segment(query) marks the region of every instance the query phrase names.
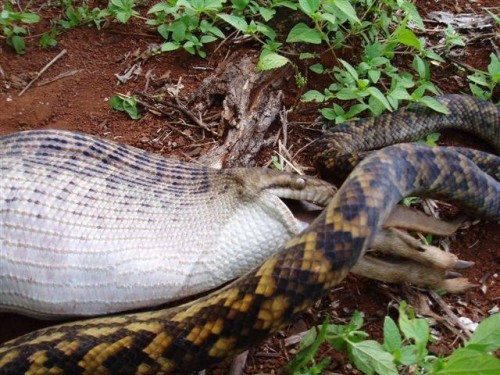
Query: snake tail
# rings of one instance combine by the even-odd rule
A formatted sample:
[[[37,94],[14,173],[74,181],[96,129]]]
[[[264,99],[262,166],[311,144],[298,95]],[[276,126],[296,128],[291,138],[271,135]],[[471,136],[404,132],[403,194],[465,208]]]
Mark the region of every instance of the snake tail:
[[[400,109],[394,112],[375,117],[348,122],[337,126],[326,132],[317,143],[318,154],[316,164],[322,175],[329,180],[338,181],[338,177],[329,177],[337,173],[347,173],[343,171],[336,172],[344,165],[354,165],[360,159],[359,155],[350,156],[350,154],[376,149],[391,144],[417,141],[430,133],[452,128],[468,132],[489,143],[494,149],[496,153],[500,152],[500,109],[496,104],[468,96],[451,94],[434,97],[448,110],[449,114],[438,113],[430,108],[417,104]]]

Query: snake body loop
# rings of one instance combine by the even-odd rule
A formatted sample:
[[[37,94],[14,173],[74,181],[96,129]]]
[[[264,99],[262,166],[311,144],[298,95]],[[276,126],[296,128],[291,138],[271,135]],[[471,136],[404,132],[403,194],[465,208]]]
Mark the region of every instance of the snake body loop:
[[[404,196],[424,194],[433,197],[444,197],[484,216],[500,220],[500,184],[484,173],[467,158],[451,151],[412,145],[399,145],[386,148],[365,159],[354,171],[319,218],[300,236],[288,242],[284,249],[269,259],[264,264],[225,288],[193,303],[169,310],[96,319],[54,327],[29,334],[5,344],[0,350],[0,373],[24,373],[33,374],[56,369],[69,374],[86,373],[182,373],[208,366],[249,347],[283,326],[292,316],[301,312],[311,305],[329,289],[340,282],[362,254],[397,202]],[[464,177],[457,181],[457,172]]]

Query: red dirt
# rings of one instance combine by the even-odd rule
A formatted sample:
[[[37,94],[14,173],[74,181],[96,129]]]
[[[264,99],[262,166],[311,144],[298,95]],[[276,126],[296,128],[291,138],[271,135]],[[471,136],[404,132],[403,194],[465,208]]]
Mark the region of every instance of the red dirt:
[[[134,63],[132,54],[145,51],[151,43],[160,43],[161,39],[138,21],[124,25],[112,24],[100,31],[85,27],[73,29],[58,37],[59,44],[56,49],[43,50],[29,42],[27,55],[17,56],[10,48],[0,45],[0,136],[22,130],[51,128],[77,130],[115,140],[178,158],[186,158],[192,150],[190,141],[177,133],[169,133],[166,124],[183,127],[177,122],[179,115],[172,110],[172,117],[159,117],[146,112],[139,121],[132,121],[123,114],[110,109],[108,99],[116,92],[125,93],[145,90],[146,72],[150,71],[157,77],[167,76],[166,83],[176,83],[182,78],[182,97],[187,98],[229,52],[243,48],[228,44],[205,60],[182,52],[157,55],[142,63],[142,74],[123,85],[117,83],[116,74],[121,74]],[[284,338],[321,322],[328,313],[334,322],[347,321],[355,309],[364,312],[367,330],[375,338],[381,338],[383,317],[388,313],[395,316],[396,309],[390,307],[395,295],[408,300],[414,293],[405,288],[385,285],[349,275],[343,283],[288,329],[251,350],[245,369],[246,373],[273,372],[290,359],[292,346],[284,349]],[[448,296],[444,298],[454,312],[477,321],[484,319],[490,309],[498,305],[500,296],[499,270],[500,260],[500,224],[481,222],[455,236],[450,249],[463,259],[476,261],[476,265],[462,273],[477,284],[487,275],[484,291],[478,289],[461,296]],[[0,342],[50,323],[0,313]],[[434,81],[446,92],[458,92],[466,89],[464,74],[447,62],[434,71]],[[478,10],[481,5],[496,5],[496,1],[459,2],[451,1],[418,1],[417,5],[426,12],[433,10]],[[32,77],[64,48],[68,53],[46,71],[38,82],[55,77],[64,72],[78,70],[75,75],[38,87],[36,83],[19,98],[19,93]],[[478,43],[466,48],[463,62],[482,69],[486,66],[491,47]],[[289,142],[295,152],[319,134],[293,125],[289,129]],[[322,354],[334,356],[329,369],[342,373],[355,373],[344,357],[323,345]],[[442,338],[433,348],[436,352],[447,353],[452,342],[458,345],[453,334],[441,325],[437,325]],[[295,122],[309,122],[318,115],[313,105],[300,105],[298,110],[289,117]],[[285,104],[294,105],[300,92],[291,78],[286,90]],[[468,138],[448,132],[445,138],[447,143],[463,143],[470,145]],[[263,165],[269,160],[272,150],[263,151],[259,159]],[[207,373],[224,374],[229,367],[227,363]],[[190,130],[193,137],[203,142],[201,129]],[[304,163],[313,157],[305,149],[299,160]],[[45,31],[48,26],[43,23],[35,27],[35,33]],[[433,312],[443,315],[438,306],[432,305]],[[310,76],[310,84],[314,85],[315,78]],[[473,141],[474,148],[481,144]],[[39,6],[44,1],[35,1]]]

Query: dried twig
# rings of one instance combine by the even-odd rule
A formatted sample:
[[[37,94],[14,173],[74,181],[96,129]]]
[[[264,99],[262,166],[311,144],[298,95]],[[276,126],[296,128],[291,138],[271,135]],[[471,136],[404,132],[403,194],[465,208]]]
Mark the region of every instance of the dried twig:
[[[433,300],[438,304],[443,312],[447,315],[454,325],[462,330],[464,335],[469,339],[472,337],[470,330],[464,325],[456,315],[443,300],[438,294],[431,290],[429,290],[428,293]]]
[[[211,129],[201,120],[196,117],[193,113],[188,110],[180,103],[176,104],[169,102],[159,100],[155,100],[155,103],[161,105],[173,108],[181,112],[197,125],[207,131],[213,135],[218,136],[217,132],[216,132]],[[139,92],[135,94],[145,98],[150,98],[145,94]],[[155,107],[155,109],[164,114],[164,112]]]
[[[148,109],[154,113],[156,110],[156,112],[164,115],[169,116],[170,114],[160,109],[141,100],[136,98],[137,103],[138,103]],[[192,141],[194,141],[194,140],[190,135],[186,134],[175,127],[174,127],[167,123],[165,123],[166,126],[173,131],[177,132],[178,133]],[[138,93],[138,95],[140,95],[144,97],[148,97],[146,95]]]
[[[19,97],[23,95],[25,91],[27,91],[35,81],[39,79],[43,73],[51,67],[58,60],[67,53],[67,49],[64,49],[55,57],[37,73],[36,77],[30,81],[27,85],[18,95]]]
[[[72,70],[64,72],[60,74],[55,77],[50,79],[46,79],[38,83],[37,86],[38,87],[46,85],[56,81],[60,79],[72,76],[80,72],[82,70],[80,69],[74,69],[76,70]]]

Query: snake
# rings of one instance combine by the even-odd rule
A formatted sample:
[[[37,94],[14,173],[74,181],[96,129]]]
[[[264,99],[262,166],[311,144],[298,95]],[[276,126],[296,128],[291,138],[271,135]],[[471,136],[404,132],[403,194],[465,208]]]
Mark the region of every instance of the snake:
[[[414,195],[439,198],[457,204],[476,216],[500,220],[500,183],[482,170],[470,159],[455,150],[412,144],[399,144],[386,147],[365,157],[351,173],[322,213],[311,225],[263,263],[225,287],[189,303],[172,308],[98,318],[68,323],[29,333],[0,346],[0,374],[84,373],[91,374],[154,374],[185,373],[210,366],[249,348],[285,325],[341,281],[364,253],[397,203],[405,196]],[[350,138],[355,143],[355,133],[369,135],[369,127],[389,128],[387,121],[414,132],[414,127],[446,127],[456,125],[486,138],[498,153],[499,145],[500,110],[493,104],[463,96],[446,96],[438,98],[449,110],[449,115],[430,114],[429,110],[418,106],[403,111],[403,121],[396,113],[336,128],[339,138]],[[329,134],[319,142],[335,147],[333,135]],[[322,152],[318,157],[320,165],[328,164],[331,157]],[[374,148],[384,146],[373,141]],[[349,152],[360,150],[352,147]],[[495,166],[500,165],[497,157]]]

